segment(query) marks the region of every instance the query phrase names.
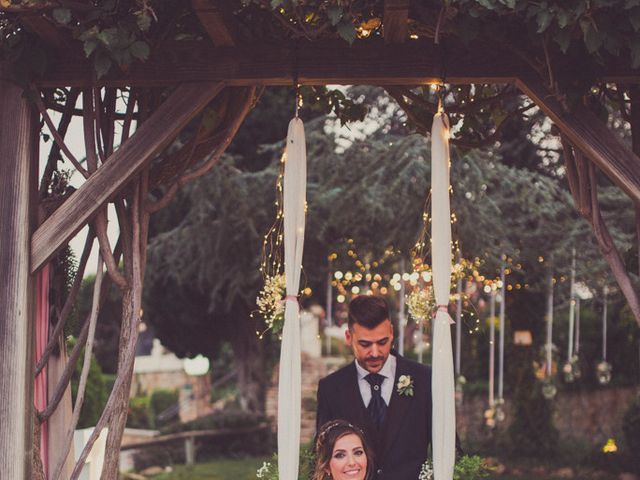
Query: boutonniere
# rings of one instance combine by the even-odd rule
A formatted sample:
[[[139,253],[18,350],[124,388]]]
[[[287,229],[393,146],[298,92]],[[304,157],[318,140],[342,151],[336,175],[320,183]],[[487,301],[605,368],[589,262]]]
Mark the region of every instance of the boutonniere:
[[[414,384],[413,380],[410,375],[401,375],[398,380],[396,387],[397,387],[397,393],[400,395],[413,396],[414,392]]]

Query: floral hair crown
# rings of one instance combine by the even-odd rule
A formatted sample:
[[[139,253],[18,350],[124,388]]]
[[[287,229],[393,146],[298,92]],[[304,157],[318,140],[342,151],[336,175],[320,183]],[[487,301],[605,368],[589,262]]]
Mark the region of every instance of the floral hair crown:
[[[331,421],[324,425],[317,438],[317,446],[323,444],[326,437],[330,431],[338,427],[342,427],[348,429],[350,429],[356,432],[362,436],[364,436],[363,431],[357,426],[343,420],[335,420]]]

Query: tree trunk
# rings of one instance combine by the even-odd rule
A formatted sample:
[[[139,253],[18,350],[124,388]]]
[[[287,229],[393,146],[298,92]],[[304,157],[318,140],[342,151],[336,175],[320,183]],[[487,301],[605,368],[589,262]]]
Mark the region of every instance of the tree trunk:
[[[37,171],[38,125],[32,109],[24,97],[22,88],[0,79],[0,350],[0,479],[20,479],[31,478],[33,416],[33,350],[34,344],[33,331],[35,279],[29,273],[30,238],[33,227],[33,203],[37,190],[36,177]]]
[[[256,333],[252,320],[247,312],[242,319],[235,323],[238,330],[231,341],[237,372],[237,382],[240,404],[243,410],[253,412],[265,412],[265,391],[266,385],[269,380],[269,375],[265,370],[263,350],[263,346]]]

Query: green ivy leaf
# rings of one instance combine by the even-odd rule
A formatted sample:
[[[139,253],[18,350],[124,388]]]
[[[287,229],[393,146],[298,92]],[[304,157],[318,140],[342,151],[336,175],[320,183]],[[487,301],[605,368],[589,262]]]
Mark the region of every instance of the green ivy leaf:
[[[336,26],[337,33],[346,41],[350,44],[352,44],[356,38],[356,31],[354,25],[347,19],[343,18]]]
[[[551,22],[552,18],[551,13],[547,10],[540,10],[536,16],[536,20],[538,25],[538,29],[537,32],[540,33],[544,32],[549,26]]]
[[[146,42],[142,41],[136,41],[129,47],[129,51],[132,56],[140,60],[144,61],[148,59],[150,52],[150,47]]]
[[[95,56],[94,61],[94,66],[96,73],[98,79],[102,78],[110,69],[112,65],[112,61],[106,52],[98,51]]]
[[[563,29],[558,32],[554,38],[554,40],[559,46],[562,52],[562,53],[566,53],[570,45],[572,39],[572,35],[570,29]]]
[[[116,45],[118,41],[119,33],[117,28],[108,28],[98,33],[97,37],[106,47],[110,48]]]
[[[151,15],[150,15],[145,11],[142,12],[142,13],[137,16],[136,21],[138,27],[142,32],[146,32],[150,30],[151,24]]]
[[[340,21],[343,15],[343,11],[339,6],[335,5],[333,5],[327,9],[327,15],[330,21],[333,26],[337,25]]]
[[[71,20],[71,11],[67,8],[55,8],[52,12],[53,17],[56,22],[63,25],[67,25]]]
[[[601,46],[603,42],[603,38],[601,33],[595,29],[591,22],[588,22],[588,27],[583,31],[584,39],[585,44],[589,53],[596,53]]]
[[[487,9],[491,10],[495,9],[495,2],[492,0],[476,0],[478,4]]]
[[[510,9],[515,9],[516,5],[516,0],[500,0],[500,4],[501,3]]]
[[[98,45],[98,41],[94,38],[90,38],[84,42],[84,51],[87,58],[93,53]]]
[[[563,29],[569,24],[570,20],[570,13],[564,10],[559,10],[556,15],[556,19],[559,27]]]

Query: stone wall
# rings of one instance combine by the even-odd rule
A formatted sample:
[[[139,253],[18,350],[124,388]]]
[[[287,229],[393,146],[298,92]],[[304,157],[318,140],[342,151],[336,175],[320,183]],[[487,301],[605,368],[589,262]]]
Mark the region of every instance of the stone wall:
[[[569,441],[576,440],[596,444],[603,444],[609,438],[619,439],[623,438],[622,427],[622,418],[637,390],[636,388],[629,387],[625,388],[605,388],[597,390],[559,393],[554,401],[554,423],[563,441]],[[484,412],[487,408],[487,400],[485,396],[470,396],[466,395],[457,411],[458,432],[463,440],[480,441],[490,434],[484,425]],[[512,406],[507,397],[505,403],[506,420],[498,428],[502,431],[507,429],[510,421],[513,417]]]

